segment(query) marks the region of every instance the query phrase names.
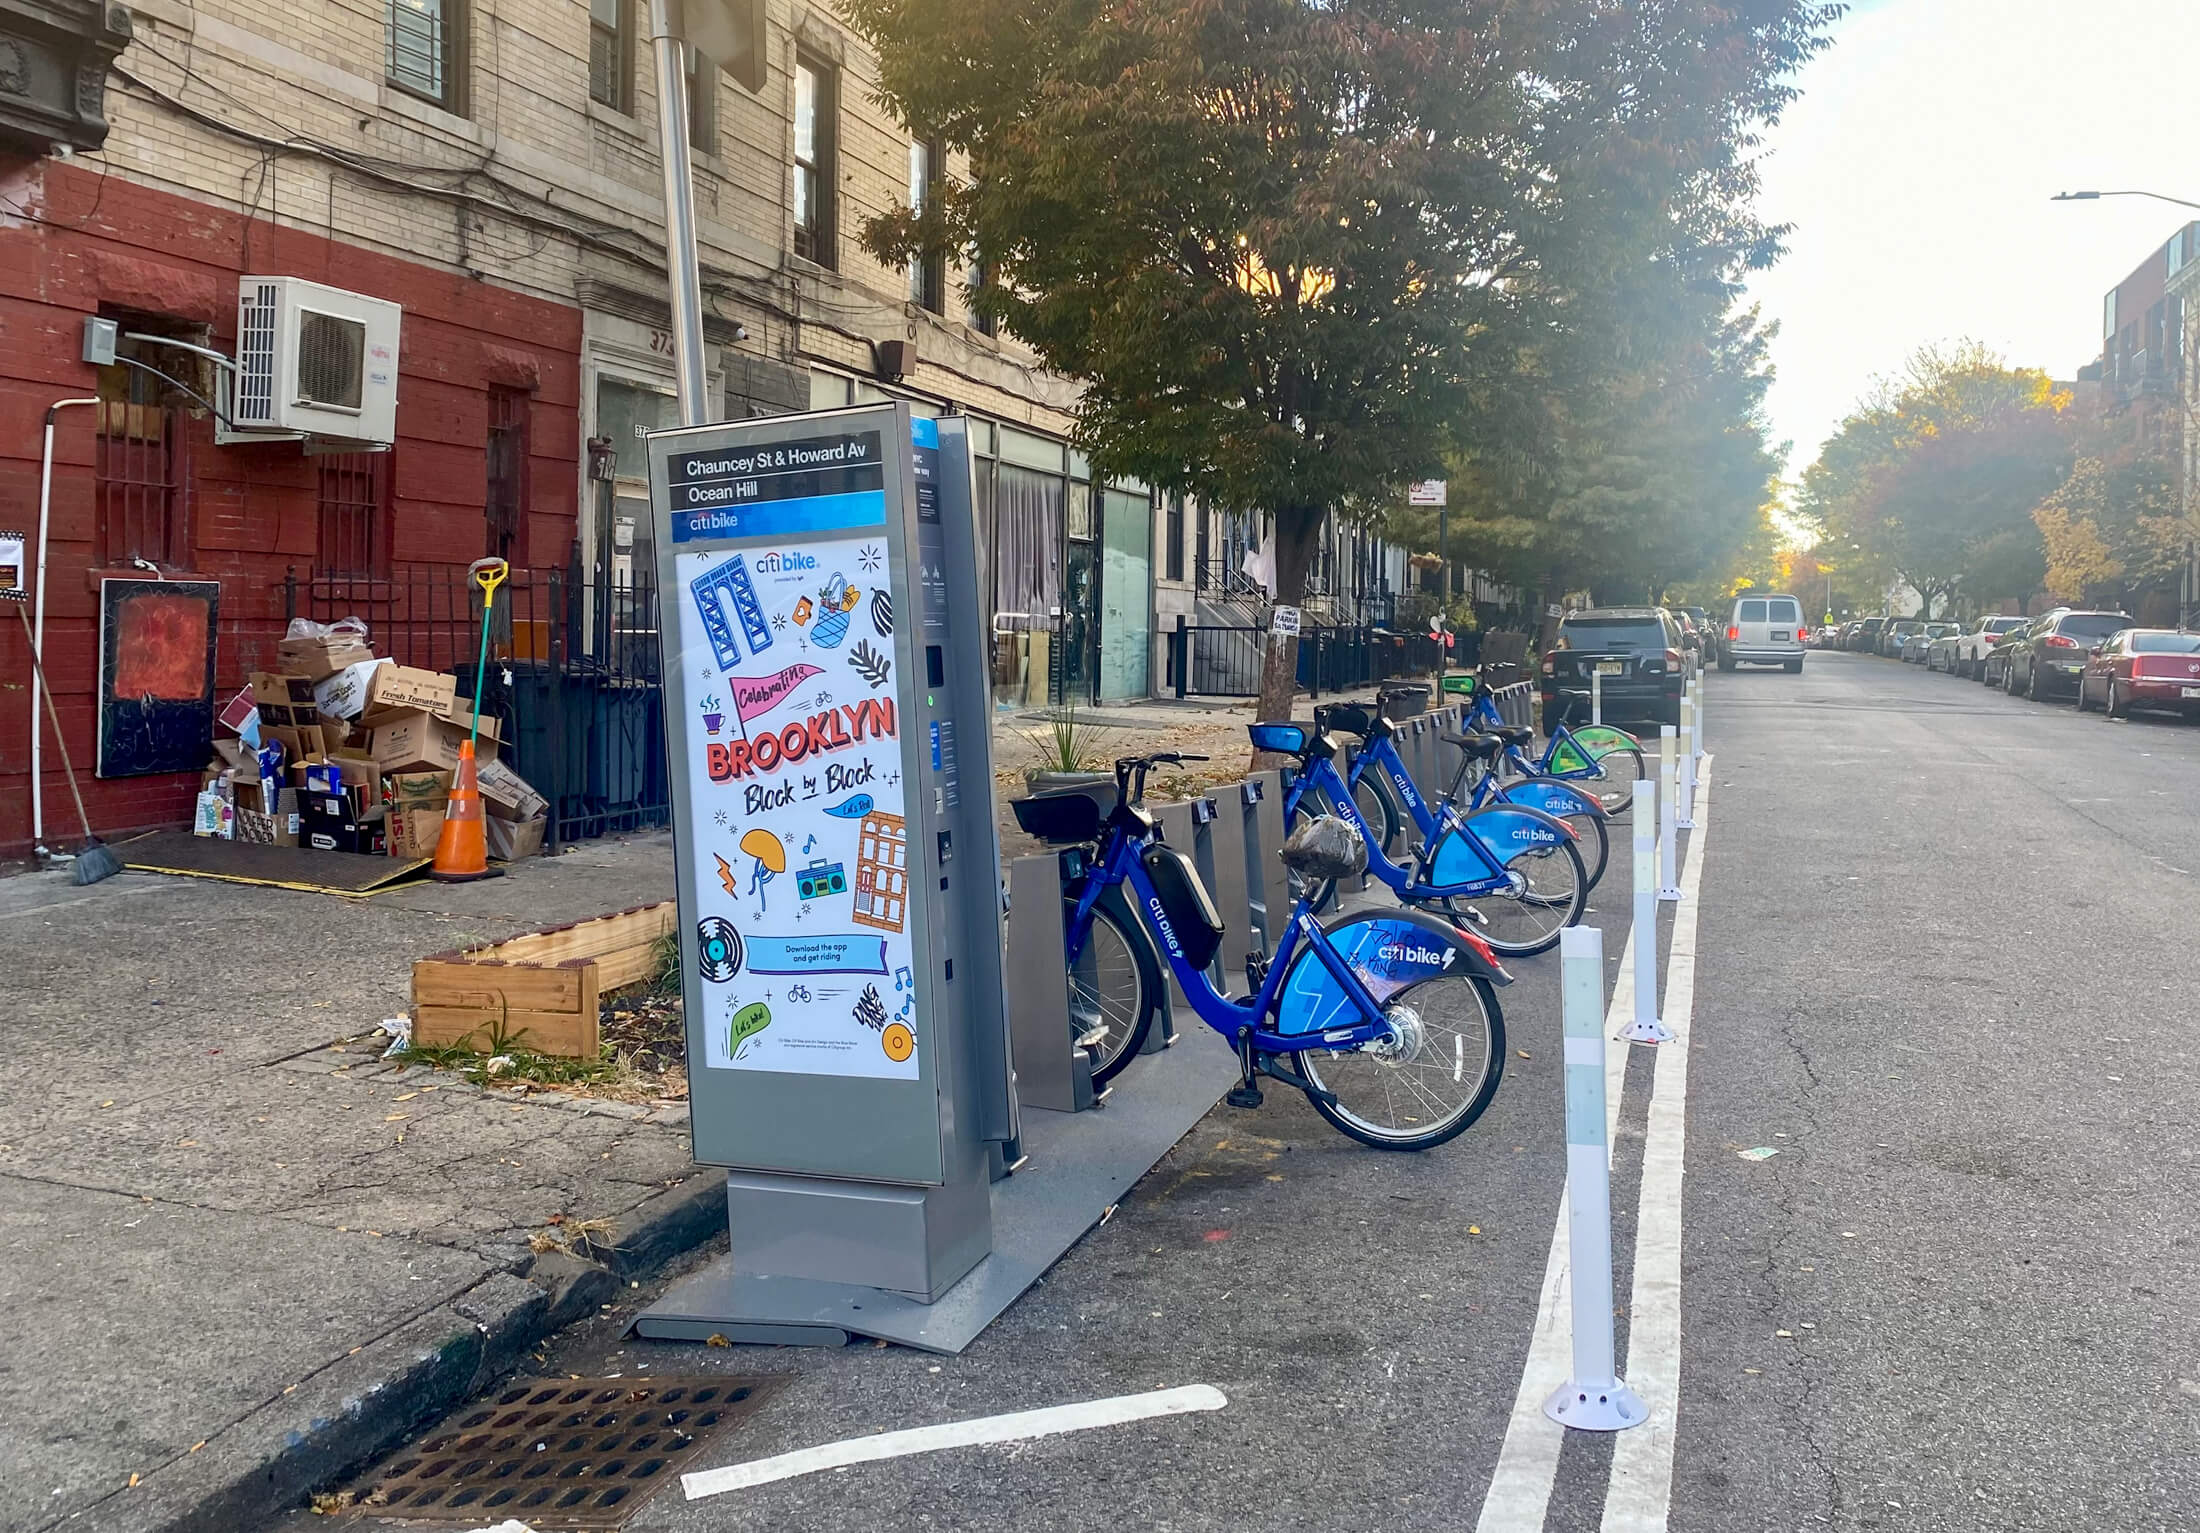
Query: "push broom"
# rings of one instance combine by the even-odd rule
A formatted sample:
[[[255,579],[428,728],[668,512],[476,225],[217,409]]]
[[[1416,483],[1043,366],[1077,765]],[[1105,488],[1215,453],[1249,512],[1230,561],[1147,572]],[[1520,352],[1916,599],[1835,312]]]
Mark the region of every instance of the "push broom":
[[[476,751],[486,671],[486,654],[495,591],[509,576],[509,563],[501,558],[491,557],[475,561],[468,569],[469,580],[482,590],[484,601],[471,726],[467,740],[463,742],[429,877],[442,882],[470,881],[500,875],[502,870],[488,867],[482,799],[479,791]]]
[[[115,853],[94,836],[68,750],[52,689],[47,682],[26,602],[16,601],[23,624],[39,689],[42,694],[86,841],[72,862],[72,882],[80,886],[96,883],[121,871],[121,865]]]

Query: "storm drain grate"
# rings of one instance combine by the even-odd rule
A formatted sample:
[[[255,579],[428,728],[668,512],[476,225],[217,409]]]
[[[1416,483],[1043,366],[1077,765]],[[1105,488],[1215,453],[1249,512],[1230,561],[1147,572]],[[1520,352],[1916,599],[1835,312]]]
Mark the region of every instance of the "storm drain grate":
[[[516,1380],[491,1399],[474,1402],[390,1459],[363,1482],[353,1509],[362,1516],[485,1523],[515,1518],[539,1529],[619,1529],[708,1442],[755,1410],[780,1382],[764,1377],[638,1379]]]

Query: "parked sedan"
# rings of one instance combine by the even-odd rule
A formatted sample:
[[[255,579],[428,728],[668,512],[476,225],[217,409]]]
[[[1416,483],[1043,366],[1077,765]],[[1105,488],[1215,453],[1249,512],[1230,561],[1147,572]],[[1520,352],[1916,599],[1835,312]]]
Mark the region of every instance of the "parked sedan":
[[[2112,612],[2080,612],[2064,610],[2039,617],[2018,636],[1999,647],[1993,657],[1999,661],[2004,691],[2013,696],[2021,692],[2036,701],[2046,701],[2066,692],[2074,696],[2090,650],[2119,631],[2135,624],[2129,615]]]
[[[2092,650],[2077,683],[2076,704],[2081,713],[2098,701],[2110,719],[2126,718],[2133,707],[2179,711],[2189,718],[2200,715],[2200,634],[2135,628],[2118,631]]]
[[[1867,653],[1875,652],[1880,631],[1886,621],[1885,617],[1875,616],[1859,620],[1847,640],[1847,648],[1852,651]]]
[[[1927,663],[1930,642],[1945,632],[1955,629],[1957,625],[1943,622],[1926,622],[1903,636],[1896,654],[1904,663],[1922,665]]]
[[[1985,681],[1985,657],[2003,640],[2026,626],[2028,620],[2020,616],[1988,616],[1961,636],[1958,642],[1956,674],[1975,680]]]
[[[1914,618],[1889,618],[1877,635],[1874,652],[1882,656],[1899,658],[1904,644],[1910,634],[1920,631],[1924,626],[1923,620]]]
[[[1956,674],[1961,643],[1965,635],[1961,625],[1955,623],[1929,624],[1929,629],[1941,630],[1929,635],[1925,663],[1928,670]]]

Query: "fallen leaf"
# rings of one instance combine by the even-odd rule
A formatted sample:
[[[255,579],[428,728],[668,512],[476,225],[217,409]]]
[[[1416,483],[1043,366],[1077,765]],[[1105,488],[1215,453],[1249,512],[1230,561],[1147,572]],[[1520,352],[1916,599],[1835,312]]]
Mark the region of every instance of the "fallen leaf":
[[[1772,1147],[1756,1147],[1738,1152],[1739,1157],[1747,1161],[1760,1162],[1780,1153],[1779,1149]]]
[[[711,1347],[724,1348],[730,1347],[730,1342],[723,1334],[714,1333],[706,1339],[706,1345]]]
[[[1761,1375],[1762,1370],[1755,1368],[1745,1368],[1742,1370],[1745,1375]]]
[[[198,1142],[194,1139],[185,1138],[178,1141],[178,1147],[197,1147]]]
[[[392,1099],[397,1102],[402,1102],[413,1098],[421,1093],[417,1090],[403,1093]]]
[[[134,1488],[139,1485],[141,1477],[138,1472],[132,1472],[128,1481],[128,1488]]]
[[[103,1101],[98,1104],[101,1109],[110,1108],[115,1105],[113,1099],[109,1099]]]
[[[1467,1230],[1470,1235],[1480,1235],[1482,1232],[1479,1226],[1471,1223]]]
[[[395,1122],[402,1121],[410,1117],[408,1114],[398,1113],[385,1114],[385,1122]]]
[[[1774,1333],[1776,1338],[1782,1338],[1793,1339],[1793,1332],[1785,1329],[1779,1329]]]
[[[195,1453],[206,1447],[207,1440],[201,1440],[189,1448],[186,1452]]]
[[[1521,1049],[1516,1049],[1516,1056],[1524,1060],[1531,1059],[1532,1055],[1527,1050]]]

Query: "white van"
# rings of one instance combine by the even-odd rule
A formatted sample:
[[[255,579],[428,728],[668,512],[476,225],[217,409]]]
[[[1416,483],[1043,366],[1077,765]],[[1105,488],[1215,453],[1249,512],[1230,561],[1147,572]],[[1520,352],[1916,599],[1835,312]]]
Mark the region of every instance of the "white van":
[[[1780,664],[1791,674],[1802,671],[1806,630],[1799,601],[1791,594],[1749,594],[1735,599],[1717,661],[1721,671],[1733,671],[1737,664]]]

